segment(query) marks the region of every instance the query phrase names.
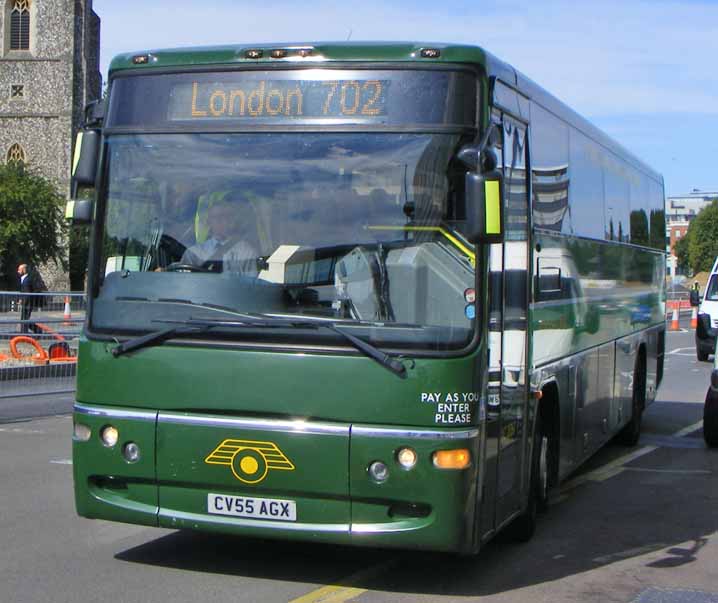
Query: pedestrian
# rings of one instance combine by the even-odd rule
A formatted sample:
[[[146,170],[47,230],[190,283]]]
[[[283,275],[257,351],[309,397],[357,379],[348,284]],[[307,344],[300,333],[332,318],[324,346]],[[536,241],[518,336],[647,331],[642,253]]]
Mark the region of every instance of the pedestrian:
[[[699,282],[695,281],[692,288],[689,294],[690,304],[693,308],[700,305],[700,299]]]
[[[30,317],[35,306],[35,297],[32,295],[22,295],[18,300],[21,310],[21,333],[28,333],[30,330],[35,333],[41,332],[36,324],[29,322]],[[29,273],[27,264],[20,264],[16,270],[20,280],[20,291],[23,293],[33,293],[35,290],[32,275]]]

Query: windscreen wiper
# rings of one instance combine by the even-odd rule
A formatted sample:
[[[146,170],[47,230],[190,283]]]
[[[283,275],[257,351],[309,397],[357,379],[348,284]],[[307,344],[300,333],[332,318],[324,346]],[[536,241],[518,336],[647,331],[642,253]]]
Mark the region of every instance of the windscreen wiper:
[[[392,357],[371,344],[349,333],[333,322],[323,322],[299,319],[281,318],[257,314],[246,314],[235,312],[238,320],[190,319],[181,323],[185,325],[196,327],[202,332],[212,328],[262,327],[277,328],[293,328],[326,329],[338,334],[351,343],[353,347],[400,377],[406,379],[406,368],[400,360]],[[166,337],[172,337],[171,328],[166,330],[171,333]],[[168,320],[161,320],[160,322],[173,322]],[[155,334],[158,336],[165,331]],[[163,336],[160,340],[167,338]]]
[[[184,327],[178,325],[131,339],[124,341],[111,350],[112,357],[118,357],[127,353],[146,347],[157,344],[176,336],[198,334],[208,330],[209,327],[203,328],[194,325],[190,328]]]

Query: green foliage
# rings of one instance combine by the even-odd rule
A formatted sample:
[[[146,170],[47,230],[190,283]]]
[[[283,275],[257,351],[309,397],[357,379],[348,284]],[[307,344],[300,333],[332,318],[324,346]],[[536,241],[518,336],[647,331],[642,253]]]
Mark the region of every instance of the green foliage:
[[[666,229],[665,216],[665,210],[651,210],[650,217],[650,246],[656,249],[663,251],[666,249],[666,238],[665,233]]]
[[[645,210],[635,210],[630,213],[630,242],[636,245],[649,246],[649,228],[648,219]]]
[[[88,265],[89,253],[89,239],[90,225],[78,225],[71,227],[69,237],[69,265],[70,285],[71,291],[83,291],[85,287],[85,279]]]
[[[715,258],[718,254],[718,201],[714,201],[711,205],[704,208],[693,221],[689,227],[688,234],[688,263],[693,272],[710,271]]]
[[[688,270],[690,265],[689,260],[689,253],[688,249],[689,233],[687,233],[686,236],[676,241],[673,248],[673,251],[677,259],[678,268],[684,271]]]
[[[53,183],[40,175],[25,170],[22,164],[0,165],[0,259],[5,280],[4,288],[13,288],[16,284],[15,269],[18,263],[39,264],[51,261],[62,262],[64,223],[62,209],[65,201]]]

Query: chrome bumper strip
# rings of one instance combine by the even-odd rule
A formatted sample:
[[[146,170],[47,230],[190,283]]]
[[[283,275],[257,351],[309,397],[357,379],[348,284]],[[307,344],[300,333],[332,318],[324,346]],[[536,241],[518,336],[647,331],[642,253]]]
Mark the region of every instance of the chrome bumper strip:
[[[249,430],[318,435],[336,435],[349,437],[350,425],[297,420],[277,420],[213,416],[166,412],[160,412],[158,419],[159,423],[169,423],[187,425],[194,425]]]
[[[356,434],[360,436],[367,437],[403,438],[414,439],[432,439],[447,440],[468,439],[478,437],[479,432],[478,428],[460,431],[420,429],[382,428],[370,426],[360,426],[354,425],[352,428],[352,435]]]
[[[81,404],[75,404],[73,409],[75,413],[84,414],[93,416],[122,419],[130,419],[144,421],[156,421],[157,415],[157,411],[145,411],[127,410],[118,408],[98,407],[94,407]]]

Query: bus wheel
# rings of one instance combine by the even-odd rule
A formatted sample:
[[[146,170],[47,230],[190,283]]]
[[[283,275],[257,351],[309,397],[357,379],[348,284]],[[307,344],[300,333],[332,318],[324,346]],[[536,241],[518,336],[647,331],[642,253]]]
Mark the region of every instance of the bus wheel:
[[[639,441],[642,422],[642,414],[645,406],[646,384],[646,374],[645,357],[640,355],[634,372],[633,383],[632,406],[632,415],[630,420],[617,436],[617,441],[622,444],[628,446],[635,446]]]
[[[708,389],[704,406],[703,423],[703,434],[706,445],[712,448],[718,447],[718,395],[714,393],[712,389]]]
[[[537,415],[533,443],[533,448],[531,460],[531,472],[529,486],[529,498],[527,507],[523,514],[516,518],[510,526],[510,537],[519,542],[528,542],[534,534],[536,526],[538,512],[546,509],[548,497],[548,438],[542,429],[541,417]]]

